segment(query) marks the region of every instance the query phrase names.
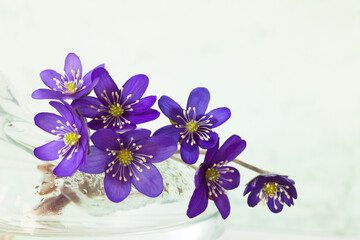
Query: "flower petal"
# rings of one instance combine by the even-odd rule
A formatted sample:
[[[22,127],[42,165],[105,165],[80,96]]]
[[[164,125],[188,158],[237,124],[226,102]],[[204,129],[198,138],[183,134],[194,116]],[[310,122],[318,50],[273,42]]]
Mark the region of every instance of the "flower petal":
[[[281,195],[281,201],[282,201],[288,205],[289,207],[293,205],[294,203],[292,198],[289,194],[288,196],[284,193],[286,192],[282,192]]]
[[[287,185],[289,186],[289,190],[288,188],[287,191],[290,195],[292,197],[295,199],[297,199],[297,192],[295,187],[294,186],[290,184],[291,185]]]
[[[228,190],[234,189],[238,187],[240,182],[240,174],[238,170],[236,168],[228,166],[222,166],[224,167],[219,167],[218,169],[220,173],[220,179],[222,182],[220,185],[224,188]]]
[[[210,166],[209,166],[213,157],[214,157],[219,148],[219,138],[217,138],[216,144],[211,148],[206,151],[206,154],[204,160],[203,166],[206,167],[212,167]]]
[[[80,137],[81,135],[80,142],[81,146],[85,149],[86,147],[86,153],[88,152],[89,144],[89,130],[86,123],[85,119],[82,117],[81,116],[79,123],[80,121],[80,133],[79,131]]]
[[[156,163],[161,162],[171,157],[176,152],[177,148],[177,141],[176,143],[173,139],[163,136],[154,136],[147,139],[144,139],[138,143],[143,146],[136,152],[139,153],[152,156],[152,158],[148,158],[149,162]]]
[[[163,189],[163,180],[161,175],[157,168],[152,164],[149,162],[147,162],[142,164],[146,166],[145,167],[141,166],[141,172],[135,167],[133,167],[134,172],[135,172],[133,176],[131,177],[132,183],[137,190],[147,196],[152,197],[156,197],[160,195],[162,193]]]
[[[123,117],[125,118],[133,124],[139,124],[147,122],[154,120],[158,118],[160,114],[157,110],[151,109],[148,110],[140,114],[136,114],[130,113]]]
[[[78,109],[81,114],[85,117],[94,118],[98,115],[99,115],[98,109],[102,109],[100,100],[94,97],[88,96],[85,97],[80,99],[78,99],[74,100],[71,105],[73,107]]]
[[[218,138],[219,138],[217,133],[212,131],[208,132],[209,138],[208,140],[201,140],[196,134],[196,141],[201,148],[206,149],[212,148],[218,142]]]
[[[252,180],[247,184],[245,189],[243,195],[244,196],[255,189],[256,187],[256,185],[258,177],[256,177],[256,178]]]
[[[83,134],[84,132],[82,128],[86,127],[86,123],[84,119],[79,117],[78,113],[76,113],[74,108],[66,102],[65,101],[61,101],[61,103],[53,101],[51,101],[50,104],[52,106],[61,114],[66,121],[70,121],[69,122],[72,126],[74,123],[76,127],[82,131]],[[86,136],[86,139],[88,139],[88,135],[87,128],[85,132]],[[84,134],[81,135],[84,136]]]
[[[84,97],[90,93],[97,84],[98,79],[95,79],[97,80],[93,82],[88,86],[83,86],[82,90],[79,91],[71,95],[71,99],[78,99]]]
[[[228,198],[226,194],[222,193],[224,194],[219,194],[217,197],[213,196],[213,201],[214,199],[215,204],[219,211],[223,219],[225,219],[229,216],[230,212],[230,203]]]
[[[126,124],[121,127],[123,128],[114,128],[113,130],[117,132],[118,133],[124,133],[128,131],[136,129],[137,127],[136,125]]]
[[[141,98],[145,92],[148,86],[149,82],[149,80],[147,76],[142,74],[139,74],[132,77],[128,80],[127,80],[123,86],[121,102],[122,104],[127,99],[126,103],[132,103]],[[128,96],[131,95],[130,97]]]
[[[285,189],[290,195],[291,196],[296,199],[297,197],[297,193],[296,189],[293,184],[294,181],[293,180],[289,181],[289,179],[287,177],[278,175],[273,178],[273,181],[278,183],[279,184],[286,186],[286,189]]]
[[[107,124],[108,123],[104,123],[103,120],[96,120],[95,119],[91,120],[89,123],[88,121],[88,126],[90,129],[97,130],[103,129]],[[111,129],[113,128],[108,128]],[[111,124],[110,126],[112,126]]]
[[[182,120],[176,117],[179,116],[183,116],[183,110],[180,105],[173,100],[167,96],[163,96],[159,99],[158,104],[160,109],[164,115],[165,115],[171,120],[176,123],[177,123]]]
[[[70,122],[71,124],[75,123],[74,114],[77,114],[73,112],[65,105],[63,105],[68,103],[61,104],[63,103],[52,101],[48,103],[56,109],[59,113],[65,120]]]
[[[195,144],[191,146],[190,141],[188,142],[184,139],[182,142],[180,150],[181,157],[184,162],[188,164],[193,164],[198,160],[199,154],[199,147]]]
[[[194,108],[195,106],[197,116],[202,115],[204,115],[208,106],[210,99],[210,92],[205,88],[195,88],[190,94],[189,98],[188,99],[186,110],[190,108],[188,107]]]
[[[108,198],[113,202],[117,203],[122,201],[130,194],[131,190],[131,183],[129,173],[129,169],[126,167],[122,173],[123,175],[121,180],[119,180],[119,171],[113,178],[114,171],[109,173],[105,174],[104,182],[104,186],[105,192]]]
[[[56,127],[61,126],[58,122],[59,121],[63,124],[65,124],[65,119],[59,116],[52,113],[39,113],[34,117],[34,121],[37,126],[43,130],[49,133],[54,134],[56,134],[51,131],[56,130]]]
[[[210,123],[213,124],[211,127],[212,128],[218,127],[229,119],[231,115],[231,112],[229,108],[223,107],[222,108],[218,108],[213,110],[206,114],[207,117],[213,116],[210,119]]]
[[[116,92],[120,95],[119,89],[107,71],[103,68],[97,68],[93,70],[92,77],[93,81],[97,81],[98,82],[94,89],[96,95],[102,103],[106,106],[110,104],[106,101],[105,97],[106,98],[111,100],[107,100],[114,103],[116,99],[113,98],[112,95],[113,92]]]
[[[69,177],[74,175],[76,171],[80,168],[80,165],[84,162],[86,158],[86,154],[82,148],[78,148],[78,152],[73,152],[70,158],[69,159],[66,155],[63,159],[57,166],[53,171],[53,172],[56,176],[63,177]],[[75,146],[74,148],[69,150],[68,154],[71,154],[71,151],[74,151]]]
[[[34,154],[38,159],[43,160],[49,161],[59,159],[59,150],[63,148],[65,145],[64,141],[60,140],[55,140],[46,144],[34,149]]]
[[[269,196],[267,203],[267,204],[269,208],[273,213],[277,213],[281,212],[283,208],[283,204],[282,204],[277,200],[279,199],[270,198]]]
[[[58,87],[56,84],[56,80],[58,80],[61,82],[63,82],[62,78],[61,80],[62,75],[53,70],[49,69],[48,69],[46,70],[45,70],[40,73],[40,77],[41,79],[47,87],[48,86],[52,91],[55,87],[55,89],[58,89]]]
[[[170,125],[163,127],[157,130],[153,135],[156,136],[164,136],[169,137],[178,142],[181,140],[180,132],[183,131],[179,128],[177,128],[173,125]]]
[[[135,125],[127,124],[121,126],[121,128],[120,128],[117,126],[113,127],[114,120],[110,120],[110,123],[109,121],[104,123],[104,121],[102,120],[97,120],[93,119],[88,123],[88,127],[91,129],[95,130],[104,129],[110,129],[117,132],[124,132],[129,130],[136,129],[136,127]]]
[[[64,70],[69,80],[73,81],[74,79],[74,75],[80,74],[79,75],[79,79],[81,78],[82,74],[82,67],[81,62],[79,58],[76,54],[72,53],[69,53],[66,58],[65,61],[65,63]]]
[[[196,171],[194,178],[195,186],[197,189],[200,185],[205,184],[205,185],[207,184],[206,181],[206,173],[207,169],[204,165],[200,165],[200,166]]]
[[[77,99],[84,96],[88,95],[94,88],[97,84],[99,80],[99,78],[94,78],[93,80],[92,76],[93,70],[92,70],[85,75],[83,79],[84,82],[82,86],[82,90],[78,91],[77,93],[73,94],[73,98],[76,99]],[[104,67],[104,64],[100,65],[96,68],[103,67]]]
[[[260,201],[261,200],[258,195],[262,188],[260,188],[253,190],[249,195],[247,201],[248,205],[251,207],[253,207],[257,205]]]
[[[196,217],[197,216],[206,210],[208,203],[208,197],[207,188],[205,184],[203,184],[201,185],[195,189],[191,198],[189,204],[187,211],[187,216],[190,218]]]
[[[229,163],[230,162],[236,158],[245,148],[246,146],[246,142],[236,135],[233,135],[227,139],[225,143],[221,146],[219,150],[216,154],[213,159],[212,164],[216,164],[220,162],[221,161],[225,161],[226,159]]]
[[[135,143],[136,143],[142,139],[146,139],[150,137],[151,131],[146,129],[138,129],[134,130],[131,130],[126,132],[120,135],[123,137],[124,145],[127,146],[130,142]]]
[[[140,99],[138,103],[134,105],[131,106],[132,110],[132,113],[142,113],[149,109],[153,106],[156,101],[156,96],[150,96]]]
[[[79,170],[85,173],[92,174],[99,174],[105,172],[108,167],[108,165],[113,159],[114,161],[114,156],[109,156],[107,152],[100,150],[94,146],[91,146],[91,152],[87,157],[87,159],[83,166],[81,166]]]
[[[96,82],[98,81],[93,81],[95,80],[92,76],[93,71],[98,68],[105,68],[105,66],[106,65],[102,64],[96,67],[92,70],[90,71],[83,77],[84,83],[83,85],[87,87],[88,87],[94,82],[98,83]],[[95,83],[94,87],[96,85]]]
[[[72,97],[69,95],[64,94],[58,91],[55,91],[47,89],[38,89],[33,92],[31,96],[32,96],[33,99],[67,99]]]
[[[295,181],[285,176],[282,177],[291,184],[294,185],[295,183]]]
[[[260,188],[264,187],[267,182],[271,181],[271,177],[267,175],[261,175],[259,176],[253,180],[254,182],[254,188],[259,188],[260,186]]]
[[[97,131],[91,136],[91,139],[95,146],[96,147],[103,151],[112,150],[120,150],[120,144],[118,143],[123,141],[123,140],[120,134],[117,134],[115,131],[107,129],[101,129]],[[119,138],[119,142],[118,141]]]

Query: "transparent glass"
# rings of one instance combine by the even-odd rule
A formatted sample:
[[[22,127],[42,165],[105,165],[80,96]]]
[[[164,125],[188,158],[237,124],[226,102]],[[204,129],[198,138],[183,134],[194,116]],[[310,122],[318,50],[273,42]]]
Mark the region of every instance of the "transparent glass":
[[[10,83],[0,76],[0,142],[1,146],[0,163],[0,239],[24,239],[40,237],[52,239],[74,239],[86,237],[101,239],[218,239],[224,231],[223,222],[215,207],[210,204],[206,212],[194,219],[189,219],[186,215],[187,205],[194,187],[192,182],[194,170],[180,163],[169,160],[158,165],[159,170],[163,173],[165,190],[162,195],[155,199],[147,197],[133,190],[129,197],[123,202],[116,204],[109,201],[104,194],[101,176],[97,176],[79,173],[70,178],[57,178],[52,175],[53,162],[44,162],[37,159],[32,155],[33,148],[49,141],[48,136],[38,129],[29,120],[22,117],[27,110],[17,99]]]

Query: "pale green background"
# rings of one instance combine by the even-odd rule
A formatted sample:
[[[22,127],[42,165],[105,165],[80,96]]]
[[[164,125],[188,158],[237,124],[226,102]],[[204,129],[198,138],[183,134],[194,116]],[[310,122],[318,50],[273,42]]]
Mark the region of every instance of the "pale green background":
[[[241,196],[244,186],[255,174],[241,168],[242,180],[240,188],[231,194],[232,211],[228,221],[231,230],[245,229],[274,232],[283,231],[293,234],[333,234],[360,237],[360,188],[360,133],[359,90],[360,70],[360,1],[323,1],[319,0],[297,1],[84,1],[20,1],[0,0],[0,72],[13,82],[21,94],[22,100],[35,110],[49,111],[46,101],[39,102],[30,99],[31,91],[43,86],[38,73],[48,67],[61,72],[67,52],[74,52],[80,56],[85,71],[103,62],[119,86],[132,75],[143,73],[150,77],[150,85],[146,94],[168,95],[184,105],[190,91],[195,87],[204,86],[210,90],[212,98],[209,108],[224,106],[231,108],[233,117],[217,130],[223,140],[233,134],[238,134],[248,142],[248,146],[240,158],[260,167],[290,176],[296,181],[299,197],[294,206],[276,215],[261,206],[251,209],[246,206],[246,199]],[[144,125],[154,130],[167,123],[166,118],[162,116],[154,123]],[[0,145],[1,153],[14,150]]]

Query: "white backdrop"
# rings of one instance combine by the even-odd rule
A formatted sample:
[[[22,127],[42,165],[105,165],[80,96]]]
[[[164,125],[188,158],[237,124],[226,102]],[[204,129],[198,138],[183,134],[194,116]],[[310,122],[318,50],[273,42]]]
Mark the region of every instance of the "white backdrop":
[[[359,204],[360,156],[359,66],[360,62],[360,1],[309,0],[305,1],[122,1],[52,1],[0,0],[0,72],[14,83],[26,103],[44,111],[50,110],[46,101],[35,101],[30,98],[31,92],[43,86],[38,74],[48,67],[61,72],[67,52],[74,52],[81,58],[85,72],[103,62],[119,86],[132,75],[143,73],[150,77],[150,85],[146,94],[159,96],[166,94],[185,106],[189,92],[195,87],[204,86],[210,90],[212,98],[209,109],[226,106],[232,110],[232,116],[228,122],[217,129],[222,141],[233,134],[238,134],[248,142],[248,146],[240,158],[263,168],[288,175],[295,180],[299,197],[293,208],[286,208],[277,216],[261,206],[252,209],[248,208],[242,194],[245,185],[255,174],[246,170],[240,169],[242,176],[240,188],[231,194],[232,211],[227,223],[234,229],[243,229],[351,235],[360,236],[359,224],[360,212]],[[169,122],[162,116],[154,123],[144,125],[154,130]]]

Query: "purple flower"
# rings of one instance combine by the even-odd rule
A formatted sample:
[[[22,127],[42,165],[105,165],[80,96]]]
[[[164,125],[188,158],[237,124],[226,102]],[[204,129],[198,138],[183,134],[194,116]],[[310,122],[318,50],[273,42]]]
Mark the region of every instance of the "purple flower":
[[[73,53],[69,53],[65,59],[65,63],[64,70],[66,74],[62,75],[53,70],[48,69],[41,72],[40,76],[45,85],[49,87],[52,90],[46,89],[38,89],[31,94],[34,99],[76,99],[88,94],[95,86],[98,83],[91,78],[92,71],[88,72],[82,79],[82,67],[81,62],[78,56]],[[104,65],[101,65],[97,67],[104,67]]]
[[[193,164],[197,161],[199,154],[199,148],[208,149],[214,146],[218,139],[218,134],[213,131],[212,129],[222,124],[230,118],[231,114],[229,109],[225,107],[215,109],[205,114],[208,105],[210,100],[210,92],[205,88],[195,88],[190,94],[187,104],[186,109],[182,109],[174,100],[166,96],[162,96],[159,101],[159,106],[162,112],[170,119],[173,124],[164,127],[156,131],[153,135],[163,135],[171,137],[178,142],[182,139],[180,153],[183,161],[188,164]]]
[[[250,207],[255,207],[261,200],[264,204],[266,202],[270,210],[275,213],[282,211],[285,202],[289,207],[294,204],[293,202],[293,198],[296,199],[297,197],[297,192],[294,186],[295,182],[287,177],[280,175],[260,175],[251,181],[247,186],[244,192],[244,196],[250,192],[247,202]]]
[[[219,140],[214,147],[208,150],[205,156],[204,162],[198,169],[195,176],[195,185],[196,187],[189,204],[187,212],[188,217],[192,218],[197,216],[207,209],[208,199],[213,200],[223,219],[227,218],[230,212],[230,203],[225,190],[230,190],[238,187],[240,182],[240,174],[237,169],[225,165],[235,159],[246,147],[246,142],[236,135],[233,135],[224,143],[219,150]]]
[[[107,197],[114,202],[119,202],[125,199],[130,193],[132,184],[140,192],[150,197],[156,197],[160,195],[163,190],[163,182],[161,174],[153,164],[167,159],[175,153],[177,148],[176,142],[169,138],[162,136],[156,136],[150,137],[150,131],[145,129],[131,130],[121,134],[109,129],[102,129],[97,131],[92,135],[91,139],[95,146],[91,146],[91,152],[84,167],[79,170],[91,174],[97,174],[105,172],[104,187]]]
[[[50,161],[59,159],[63,159],[53,171],[54,174],[61,177],[65,177],[72,176],[86,160],[88,146],[89,136],[85,120],[77,114],[71,106],[65,102],[61,103],[59,102],[51,101],[50,104],[52,106],[59,112],[61,116],[56,115],[52,113],[40,113],[35,116],[34,121],[37,126],[47,132],[57,136],[58,139],[34,149],[34,155],[41,160]]]
[[[107,128],[116,130],[123,129],[135,128],[137,124],[144,123],[155,119],[159,116],[159,112],[150,108],[156,102],[156,96],[150,96],[141,98],[148,86],[149,82],[148,77],[141,74],[131,77],[120,90],[104,68],[96,68],[93,73],[93,78],[99,82],[94,89],[97,98],[88,96],[74,101],[71,105],[78,109],[83,116],[93,118],[88,124],[89,128],[96,130],[103,128]]]

